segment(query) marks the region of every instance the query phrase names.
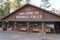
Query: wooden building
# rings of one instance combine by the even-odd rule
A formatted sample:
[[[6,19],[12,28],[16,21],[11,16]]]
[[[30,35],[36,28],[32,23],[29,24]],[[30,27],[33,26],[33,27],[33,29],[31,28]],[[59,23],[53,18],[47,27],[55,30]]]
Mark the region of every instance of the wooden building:
[[[3,29],[4,27],[9,28],[11,28],[11,30],[23,31],[34,32],[49,32],[49,33],[54,31],[55,29],[56,32],[60,32],[60,16],[58,15],[43,9],[30,4],[25,4],[25,5],[13,12],[9,15],[1,19],[3,21],[2,24]]]

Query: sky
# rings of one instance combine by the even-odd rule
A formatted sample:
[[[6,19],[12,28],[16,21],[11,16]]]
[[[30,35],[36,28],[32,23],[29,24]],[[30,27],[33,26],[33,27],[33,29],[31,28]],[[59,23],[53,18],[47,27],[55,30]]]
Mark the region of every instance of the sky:
[[[51,2],[53,9],[55,6],[56,9],[60,9],[60,0],[50,0],[50,4]]]
[[[60,8],[60,0],[49,0],[49,1],[51,4],[51,8],[56,8],[58,11]],[[40,6],[41,0],[33,0],[35,1],[31,0],[31,2],[29,3],[36,5],[36,6]],[[25,0],[22,2],[25,3]]]

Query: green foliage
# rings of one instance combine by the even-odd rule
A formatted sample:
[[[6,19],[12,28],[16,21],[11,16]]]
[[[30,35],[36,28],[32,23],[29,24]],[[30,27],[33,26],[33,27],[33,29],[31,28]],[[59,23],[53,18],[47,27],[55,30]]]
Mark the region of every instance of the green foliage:
[[[0,9],[0,15],[4,16],[4,12],[5,12],[1,7]]]
[[[4,9],[6,13],[6,14],[10,13],[10,11],[9,2],[6,2],[4,3],[5,7],[4,5]]]
[[[49,11],[56,13],[58,11],[54,8],[50,8],[52,9]]]
[[[15,0],[16,5],[17,4],[16,8],[19,8],[21,5],[21,1],[23,0]]]
[[[49,0],[41,0],[42,3],[40,7],[44,8],[48,8],[52,5],[49,3]]]
[[[6,16],[6,15],[10,13],[10,9],[13,8],[19,8],[21,5],[21,1],[23,0],[14,0],[14,3],[9,0],[7,0],[7,1],[3,3],[3,1],[1,0],[0,0],[1,2],[0,3],[2,3],[5,5],[0,5],[0,15]]]
[[[4,12],[5,12],[3,8],[2,2],[4,1],[2,0],[0,0],[0,15],[3,16],[4,16]]]
[[[9,12],[10,14],[9,2],[9,0],[6,1],[8,2],[3,3],[3,0],[0,0],[0,5],[1,3],[0,8],[0,15],[4,16],[8,14]],[[3,4],[3,5],[2,6],[2,4]]]

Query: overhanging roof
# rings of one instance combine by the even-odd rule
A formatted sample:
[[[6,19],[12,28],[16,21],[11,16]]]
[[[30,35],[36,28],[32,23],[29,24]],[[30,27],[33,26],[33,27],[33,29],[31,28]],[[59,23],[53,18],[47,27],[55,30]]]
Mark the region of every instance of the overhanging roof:
[[[7,19],[2,21],[35,21],[46,22],[60,22],[60,19],[44,19],[32,18],[23,18],[19,19]]]

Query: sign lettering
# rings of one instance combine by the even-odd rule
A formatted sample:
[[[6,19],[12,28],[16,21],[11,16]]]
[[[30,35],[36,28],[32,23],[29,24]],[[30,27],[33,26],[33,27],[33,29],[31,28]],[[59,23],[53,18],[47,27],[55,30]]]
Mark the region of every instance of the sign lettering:
[[[42,18],[42,14],[41,16],[38,11],[34,11],[36,12],[24,12],[18,13],[20,14],[15,17],[17,18]]]

